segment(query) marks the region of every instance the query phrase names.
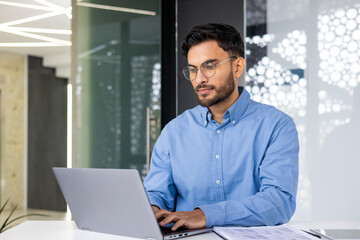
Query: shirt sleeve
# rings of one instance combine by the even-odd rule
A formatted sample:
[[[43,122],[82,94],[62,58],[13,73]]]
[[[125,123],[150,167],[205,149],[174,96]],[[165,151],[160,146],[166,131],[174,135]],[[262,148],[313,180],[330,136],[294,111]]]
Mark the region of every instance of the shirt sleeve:
[[[289,221],[295,210],[296,204],[296,196],[298,181],[298,157],[299,147],[298,136],[294,122],[289,116],[284,120],[279,122],[276,126],[272,134],[260,165],[258,169],[259,173],[260,191],[254,195],[238,201],[234,200],[224,201],[213,204],[198,206],[204,213],[206,218],[206,226],[209,227],[216,225],[233,225],[250,226],[283,224]]]
[[[144,186],[148,196],[151,205],[155,205],[162,209],[165,209],[170,211],[174,210],[174,201],[176,194],[176,188],[173,180],[171,166],[169,148],[169,142],[167,136],[167,128],[165,127],[155,144],[152,154],[151,159],[150,170],[147,176],[144,181]]]

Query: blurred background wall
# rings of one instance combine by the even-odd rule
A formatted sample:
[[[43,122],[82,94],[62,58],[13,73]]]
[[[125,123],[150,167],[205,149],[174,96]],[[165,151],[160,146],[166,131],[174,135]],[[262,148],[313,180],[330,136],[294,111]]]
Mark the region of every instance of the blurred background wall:
[[[25,201],[24,173],[26,148],[25,144],[26,132],[25,134],[26,123],[24,114],[26,110],[25,101],[25,88],[26,83],[25,79],[26,65],[25,67],[26,60],[24,56],[17,54],[0,51],[0,152],[0,166],[1,182],[0,186],[1,190],[1,203],[5,202],[11,195],[13,205],[18,204],[23,205]]]

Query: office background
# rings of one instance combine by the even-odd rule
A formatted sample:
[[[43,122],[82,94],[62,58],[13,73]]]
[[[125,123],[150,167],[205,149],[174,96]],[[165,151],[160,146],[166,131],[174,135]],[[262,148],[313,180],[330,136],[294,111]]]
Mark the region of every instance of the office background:
[[[137,168],[142,176],[146,176],[148,159],[153,145],[163,126],[169,121],[185,110],[196,105],[196,99],[190,84],[180,75],[186,61],[179,51],[182,39],[192,25],[214,22],[223,22],[233,25],[243,34],[246,45],[247,67],[242,82],[254,100],[273,105],[292,116],[296,122],[300,140],[300,174],[295,221],[360,221],[360,174],[360,151],[358,145],[360,138],[360,0],[337,1],[333,0],[300,1],[290,0],[227,0],[223,1],[185,0],[172,1],[158,0],[49,1],[66,9],[57,21],[51,18],[42,21],[49,21],[54,28],[61,29],[65,26],[73,34],[64,36],[50,35],[61,39],[57,50],[53,47],[21,47],[5,43],[18,41],[8,37],[16,34],[2,23],[15,21],[16,17],[6,19],[8,6],[13,9],[24,8],[20,6],[0,5],[0,65],[0,86],[1,136],[0,143],[1,205],[10,197],[12,205],[18,204],[25,208],[65,211],[66,206],[51,171],[53,166],[124,168]],[[62,60],[58,67],[52,66],[54,59]],[[24,23],[7,26],[30,27]],[[47,10],[37,10],[33,15],[40,14]],[[36,42],[28,37],[23,42]],[[24,18],[31,16],[31,12],[26,12]],[[72,5],[72,19],[68,16]],[[35,0],[32,5],[41,6]],[[37,38],[37,42],[47,41]]]

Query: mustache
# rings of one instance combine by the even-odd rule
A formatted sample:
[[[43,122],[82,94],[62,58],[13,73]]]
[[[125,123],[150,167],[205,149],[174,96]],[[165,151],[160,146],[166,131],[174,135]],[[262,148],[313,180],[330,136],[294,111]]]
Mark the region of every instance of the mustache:
[[[198,85],[195,89],[197,91],[201,88],[207,88],[212,89],[216,88],[212,85],[209,85],[202,84]]]

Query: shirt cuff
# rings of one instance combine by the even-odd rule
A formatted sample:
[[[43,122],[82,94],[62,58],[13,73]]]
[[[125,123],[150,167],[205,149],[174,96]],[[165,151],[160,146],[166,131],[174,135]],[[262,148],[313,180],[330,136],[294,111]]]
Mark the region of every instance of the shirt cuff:
[[[165,205],[160,197],[156,196],[157,195],[152,195],[148,193],[148,198],[151,205],[155,205],[161,209],[169,210]]]
[[[221,206],[214,204],[210,204],[212,205],[206,205],[195,207],[202,210],[205,216],[206,220],[206,227],[209,228],[213,226],[223,226],[225,221],[225,214]]]

